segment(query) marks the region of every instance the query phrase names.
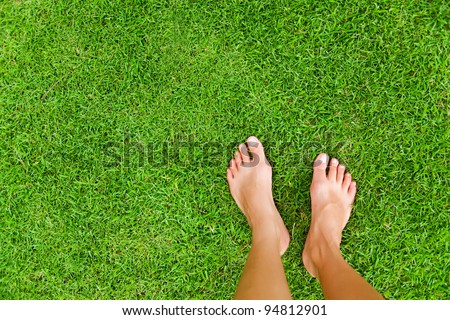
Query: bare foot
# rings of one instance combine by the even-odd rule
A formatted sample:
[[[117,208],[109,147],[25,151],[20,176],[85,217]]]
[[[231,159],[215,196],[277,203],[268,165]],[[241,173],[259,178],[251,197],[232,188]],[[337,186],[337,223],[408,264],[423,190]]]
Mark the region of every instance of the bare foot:
[[[356,192],[356,182],[352,180],[350,173],[345,173],[345,167],[339,164],[338,160],[334,158],[330,161],[329,171],[327,175],[328,156],[325,154],[320,154],[315,160],[312,182],[310,190],[311,198],[312,217],[310,228],[302,255],[303,262],[308,272],[314,277],[318,277],[317,263],[321,258],[322,248],[326,247],[339,251],[342,236],[342,232],[349,219]]]
[[[256,137],[249,137],[247,140],[248,149],[245,144],[241,144],[238,151],[236,151],[235,156],[230,162],[230,166],[227,170],[227,179],[231,193],[238,206],[245,215],[253,233],[253,237],[258,236],[266,237],[273,236],[278,240],[279,251],[281,256],[285,252],[289,244],[290,238],[287,230],[275,205],[272,194],[272,168],[266,159],[262,144]]]

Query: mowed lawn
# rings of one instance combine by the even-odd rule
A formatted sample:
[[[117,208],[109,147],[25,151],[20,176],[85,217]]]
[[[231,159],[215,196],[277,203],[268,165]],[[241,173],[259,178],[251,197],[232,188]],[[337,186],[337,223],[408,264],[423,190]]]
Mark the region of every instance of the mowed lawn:
[[[352,266],[388,299],[450,299],[449,120],[450,102],[450,4],[446,1],[374,1],[366,0],[332,1],[288,0],[230,1],[4,0],[0,5],[0,299],[232,299],[251,244],[251,232],[229,193],[225,176],[227,164],[238,144],[255,134],[265,145],[274,173],[274,198],[291,235],[291,245],[282,259],[294,299],[323,299],[319,283],[304,270],[301,254],[310,222],[309,186],[313,159],[320,151],[339,158],[348,168],[359,185],[353,214],[343,236],[342,253]]]

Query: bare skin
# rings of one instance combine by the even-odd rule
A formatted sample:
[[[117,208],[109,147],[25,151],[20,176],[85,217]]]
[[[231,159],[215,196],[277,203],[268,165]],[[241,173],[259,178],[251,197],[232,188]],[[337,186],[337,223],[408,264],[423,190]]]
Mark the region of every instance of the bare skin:
[[[326,171],[329,157],[325,154],[320,154],[315,161],[312,183],[310,190],[311,198],[312,220],[302,256],[304,264],[308,272],[319,280],[326,299],[384,299],[381,295],[346,262],[340,253],[340,245],[342,237],[342,232],[349,219],[356,192],[356,182],[352,180],[350,173],[345,173],[345,167],[338,162],[336,158],[331,159],[328,174]]]
[[[227,170],[227,178],[232,196],[246,217],[252,230],[252,246],[235,294],[235,299],[291,299],[291,297],[280,256],[285,252],[289,244],[289,234],[274,204],[272,193],[272,169],[266,159],[261,142],[255,137],[248,137],[247,146],[241,143]],[[382,299],[381,295],[364,280],[341,256],[340,245],[343,230],[349,218],[356,191],[356,184],[349,173],[345,174],[345,166],[339,166],[336,158],[332,160],[327,174],[328,158],[326,154],[320,154],[316,160],[311,187],[312,220],[310,229],[302,256],[305,266],[309,273],[320,281],[326,299]]]
[[[238,286],[235,295],[235,299],[292,299],[290,294],[281,259],[281,255],[286,251],[290,240],[288,232],[275,205],[272,194],[272,169],[266,160],[262,144],[254,137],[247,138],[248,150],[245,144],[241,144],[234,158],[230,162],[230,166],[227,170],[227,178],[232,196],[241,210],[245,215],[252,231],[252,246]],[[253,159],[250,158],[249,154],[253,154]]]
[[[345,167],[339,164],[336,158],[331,159],[328,175],[326,173],[328,158],[327,154],[320,154],[314,163],[314,170],[313,177],[310,189],[311,200],[312,218],[311,224],[303,254],[303,262],[308,272],[314,277],[318,278],[318,271],[311,256],[315,255],[317,244],[325,243],[334,248],[339,248],[342,237],[342,232],[349,219],[356,192],[356,182],[352,180],[350,173],[345,173]]]

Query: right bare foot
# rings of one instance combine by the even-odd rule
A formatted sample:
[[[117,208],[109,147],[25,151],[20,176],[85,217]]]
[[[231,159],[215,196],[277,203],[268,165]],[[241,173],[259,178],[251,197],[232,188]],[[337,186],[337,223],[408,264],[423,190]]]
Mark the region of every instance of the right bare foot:
[[[289,244],[290,239],[289,234],[279,213],[275,205],[272,194],[272,168],[266,159],[263,147],[260,141],[255,137],[249,137],[247,140],[248,149],[245,144],[241,144],[238,151],[235,152],[235,156],[230,162],[230,166],[227,170],[227,179],[231,193],[238,206],[245,215],[253,233],[253,241],[260,239],[268,239],[272,236],[277,243],[281,255],[285,252]],[[251,154],[254,158],[249,158]]]
[[[318,277],[318,265],[324,253],[336,250],[339,251],[342,236],[342,232],[349,219],[356,192],[356,182],[352,180],[350,173],[345,173],[345,167],[338,162],[335,158],[331,159],[328,174],[326,172],[328,164],[328,156],[325,154],[320,154],[315,160],[312,182],[310,190],[311,196],[312,219],[310,228],[302,255],[303,262],[308,272],[314,277]]]

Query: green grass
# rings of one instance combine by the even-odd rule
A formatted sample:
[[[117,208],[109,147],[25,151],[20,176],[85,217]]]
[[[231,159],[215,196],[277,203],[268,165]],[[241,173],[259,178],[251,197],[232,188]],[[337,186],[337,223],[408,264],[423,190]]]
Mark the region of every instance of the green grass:
[[[319,284],[305,270],[300,258],[310,220],[309,185],[313,158],[321,151],[337,157],[349,168],[359,187],[353,215],[344,233],[342,252],[351,265],[389,299],[450,299],[449,131],[450,91],[450,7],[446,1],[303,1],[181,1],[138,1],[8,0],[0,2],[0,299],[232,299],[250,244],[250,231],[228,191],[224,172],[235,147],[249,135],[257,135],[263,142],[274,167],[274,198],[293,239],[283,261],[294,299],[323,299]],[[143,145],[144,155],[161,153],[163,146],[169,146],[169,159],[139,163],[138,147]],[[204,148],[177,148],[177,143],[195,144]],[[129,149],[130,158],[117,157]]]

